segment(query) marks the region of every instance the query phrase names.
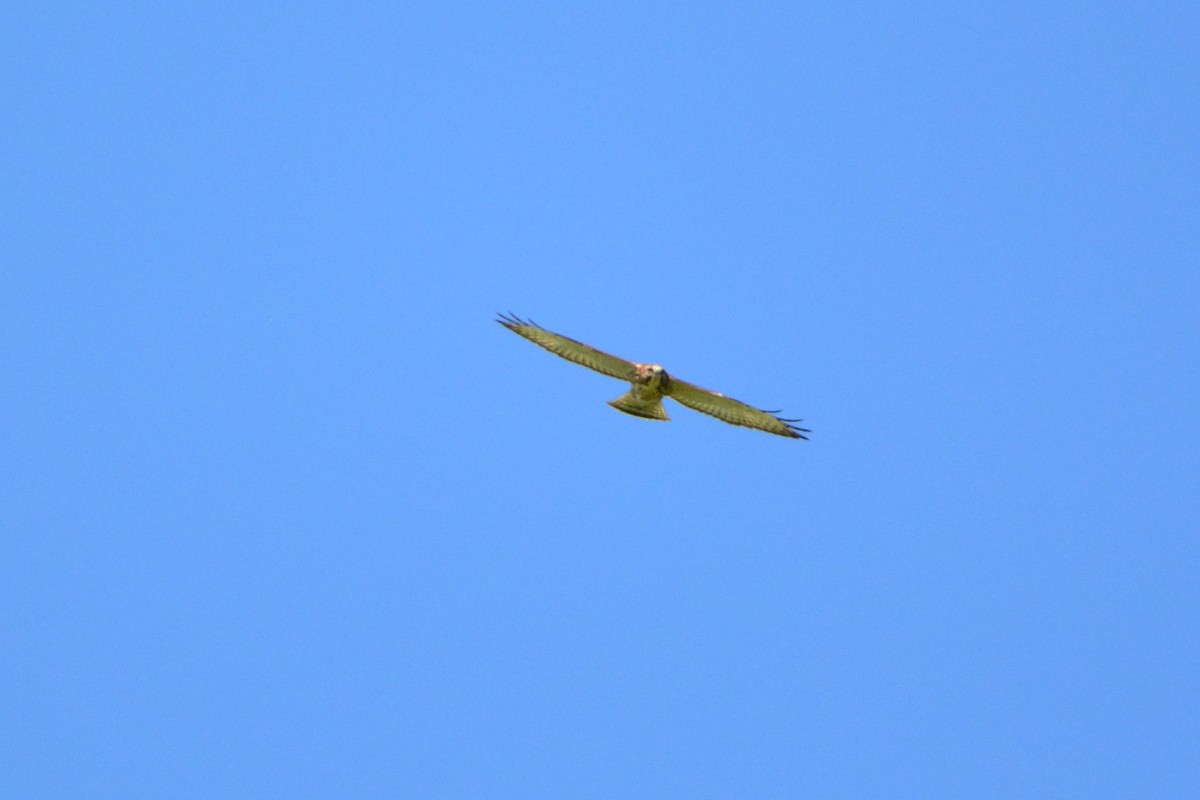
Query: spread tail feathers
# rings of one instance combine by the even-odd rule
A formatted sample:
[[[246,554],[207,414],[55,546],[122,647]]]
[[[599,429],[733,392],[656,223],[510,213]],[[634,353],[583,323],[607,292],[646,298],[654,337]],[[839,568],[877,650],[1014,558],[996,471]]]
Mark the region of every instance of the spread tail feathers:
[[[611,406],[624,413],[644,418],[665,421],[670,421],[660,399],[650,401],[637,399],[631,391],[609,402]]]

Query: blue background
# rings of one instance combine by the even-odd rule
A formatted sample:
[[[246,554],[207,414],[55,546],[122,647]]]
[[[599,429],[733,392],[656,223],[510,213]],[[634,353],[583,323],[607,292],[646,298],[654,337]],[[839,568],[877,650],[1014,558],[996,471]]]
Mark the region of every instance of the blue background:
[[[1200,14],[1193,3],[653,3],[11,4],[0,14],[2,481],[0,792],[4,797],[867,797],[1200,797],[1200,269]],[[811,443],[735,428],[669,403],[670,425],[631,419],[605,406],[623,385],[555,358],[492,323],[507,308],[598,347],[807,421]]]

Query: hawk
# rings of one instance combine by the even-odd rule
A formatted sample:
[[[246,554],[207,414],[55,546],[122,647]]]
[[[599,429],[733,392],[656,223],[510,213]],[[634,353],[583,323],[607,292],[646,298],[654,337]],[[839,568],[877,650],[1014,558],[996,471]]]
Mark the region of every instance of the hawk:
[[[530,321],[522,320],[510,314],[499,314],[496,321],[508,329],[563,358],[606,375],[631,382],[631,390],[608,403],[623,413],[648,419],[669,421],[661,401],[664,396],[670,397],[683,405],[734,425],[748,427],[791,438],[806,439],[805,433],[812,432],[794,425],[802,420],[777,417],[776,412],[761,410],[731,398],[672,377],[660,365],[636,363],[609,354],[570,338],[549,331]]]

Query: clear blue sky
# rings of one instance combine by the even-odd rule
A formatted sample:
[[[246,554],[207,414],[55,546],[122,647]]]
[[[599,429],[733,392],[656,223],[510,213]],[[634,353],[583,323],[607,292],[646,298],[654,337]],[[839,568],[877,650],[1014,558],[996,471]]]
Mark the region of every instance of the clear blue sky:
[[[15,798],[1030,798],[1198,798],[1200,789],[1200,15],[1194,3],[639,3],[11,4],[0,14],[1,439],[0,796]],[[553,357],[492,323],[506,309],[630,359],[660,362],[680,377],[807,420],[811,443],[735,428],[672,404],[669,425],[633,419],[606,407],[623,385]]]

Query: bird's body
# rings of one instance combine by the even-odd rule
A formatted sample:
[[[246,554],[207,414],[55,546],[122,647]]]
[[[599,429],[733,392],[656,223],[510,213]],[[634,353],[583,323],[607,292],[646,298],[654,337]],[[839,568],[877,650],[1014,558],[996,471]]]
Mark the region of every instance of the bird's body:
[[[631,391],[609,402],[611,406],[624,413],[644,418],[670,421],[662,404],[662,398],[666,395],[671,378],[659,364],[640,364],[635,362],[635,376],[631,383]]]
[[[630,381],[631,389],[608,404],[624,413],[644,418],[665,421],[670,420],[662,404],[663,397],[670,397],[686,406],[731,424],[754,428],[785,437],[807,439],[803,434],[811,432],[792,424],[801,421],[783,418],[712,391],[672,378],[661,365],[627,361],[567,337],[553,333],[531,322],[524,321],[511,315],[499,315],[498,323],[561,357],[612,377]]]

